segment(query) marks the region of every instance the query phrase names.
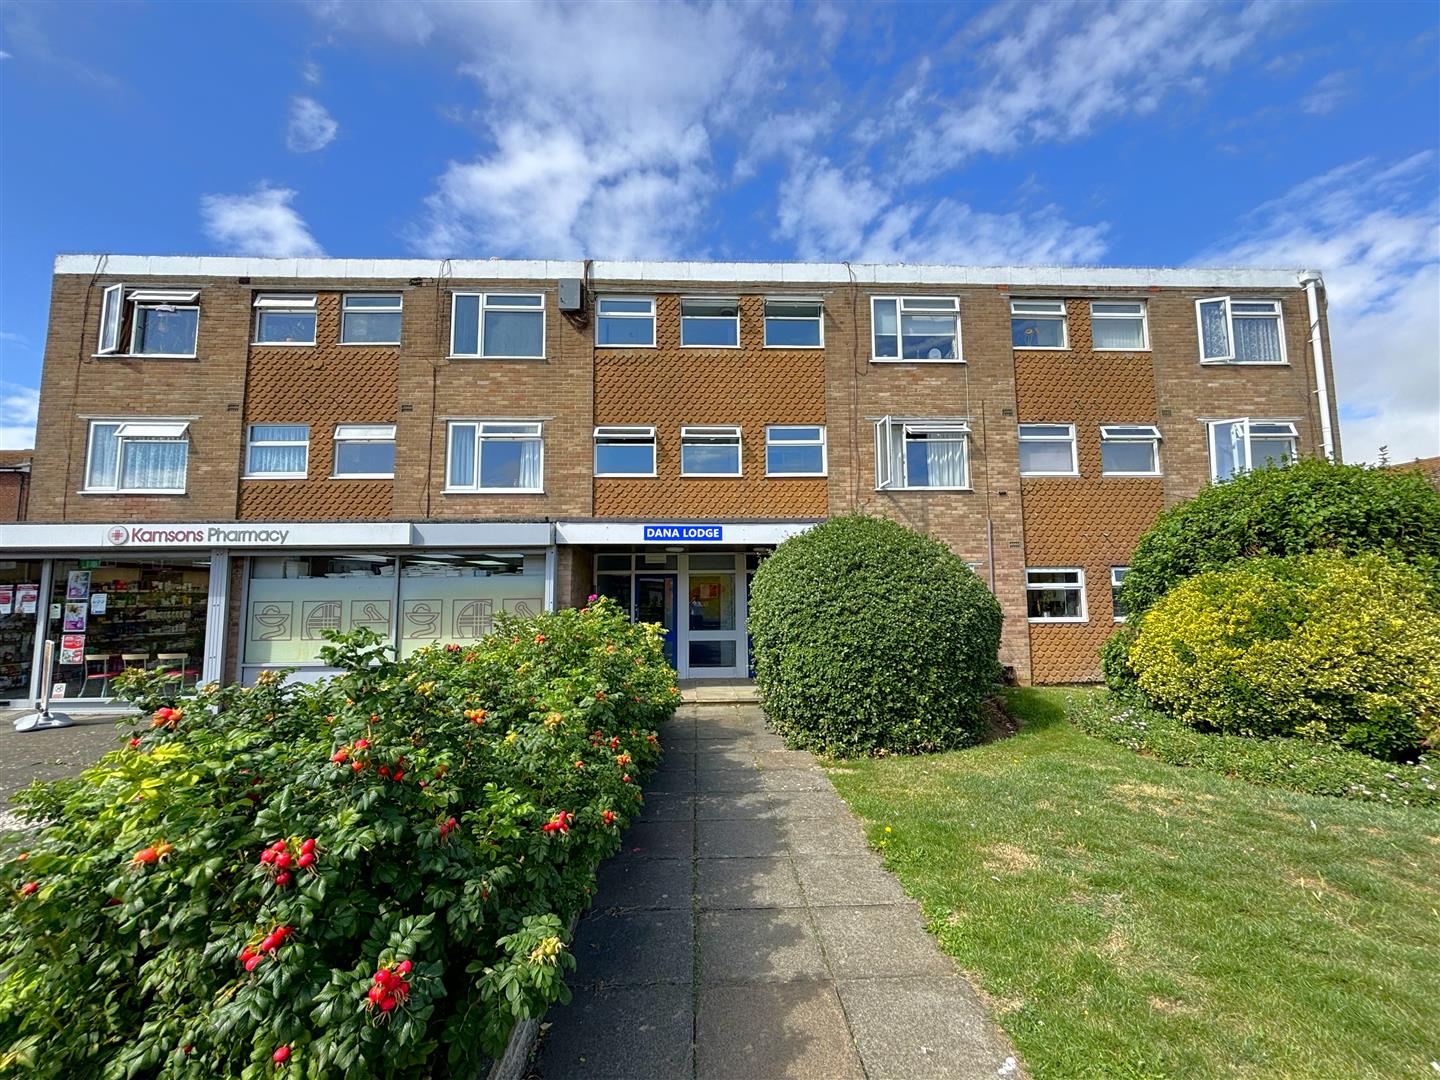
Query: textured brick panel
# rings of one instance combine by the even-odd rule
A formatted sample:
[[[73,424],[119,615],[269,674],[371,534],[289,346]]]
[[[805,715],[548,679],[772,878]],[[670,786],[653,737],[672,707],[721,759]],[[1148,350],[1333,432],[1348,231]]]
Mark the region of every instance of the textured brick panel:
[[[334,465],[333,429],[340,423],[395,423],[399,347],[348,346],[339,344],[340,293],[329,292],[317,295],[317,344],[313,347],[252,346],[247,373],[244,424],[262,423],[308,423],[311,429],[307,479],[303,480],[241,480],[238,518],[245,520],[315,520],[382,519],[390,517],[394,484],[391,480],[330,480]]]
[[[825,353],[820,350],[784,350],[763,348],[763,296],[740,298],[740,349],[681,348],[678,295],[657,296],[657,348],[595,350],[595,423],[600,424],[643,424],[657,427],[657,477],[642,479],[596,479],[594,483],[595,515],[614,517],[747,517],[804,518],[824,516],[827,502],[825,480],[765,477],[765,427],[772,424],[825,424]],[[682,477],[680,473],[680,428],[698,424],[739,425],[742,429],[742,477],[729,479]]]

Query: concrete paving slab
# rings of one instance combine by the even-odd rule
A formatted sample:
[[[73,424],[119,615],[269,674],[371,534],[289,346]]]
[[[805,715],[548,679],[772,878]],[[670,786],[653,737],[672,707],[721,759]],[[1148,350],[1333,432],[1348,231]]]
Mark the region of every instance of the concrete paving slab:
[[[774,908],[803,906],[804,899],[794,867],[788,857],[765,857],[761,858],[700,858],[697,862],[697,888],[701,910],[728,908]]]
[[[721,983],[774,983],[795,980],[827,980],[829,976],[818,939],[804,908],[762,909],[704,911],[699,915],[697,979],[701,985]]]
[[[699,997],[696,1033],[696,1078],[702,1080],[864,1080],[865,1075],[848,1031],[837,993],[829,982],[794,982],[769,985],[721,986],[702,988]]]
[[[621,852],[630,857],[669,858],[690,859],[694,853],[694,825],[693,821],[641,821],[630,827],[622,836]]]
[[[644,789],[647,794],[679,794],[690,795],[696,792],[696,773],[693,768],[683,769],[666,769],[662,767],[645,780]]]
[[[939,951],[934,940],[926,930],[915,904],[908,902],[893,905],[816,907],[811,909],[828,964],[837,979],[913,976],[949,976],[957,974],[953,962]]]
[[[963,978],[952,976],[902,979],[873,979],[839,982],[839,991],[869,1080],[994,1080],[998,1076],[1019,1074],[1016,1068],[1000,1073],[1014,1053],[1004,1036],[986,1017],[977,996]]]
[[[707,771],[697,771],[696,790],[698,794],[711,794],[721,792],[760,792],[764,790],[762,774],[752,767]]]
[[[780,817],[787,819],[848,817],[851,811],[834,790],[825,790],[790,792],[769,792],[770,802]]]
[[[697,820],[773,818],[776,814],[771,798],[761,791],[747,792],[723,792],[698,795],[695,800],[695,816]]]
[[[651,821],[693,820],[695,812],[695,800],[693,795],[680,793],[646,792],[640,820]]]
[[[574,986],[631,986],[661,982],[678,983],[689,987],[694,977],[693,960],[694,947],[693,916],[688,907],[684,909],[608,914],[592,910],[579,924],[572,949],[578,965],[571,981]]]
[[[551,1023],[538,1052],[538,1071],[545,1080],[649,1080],[690,1077],[693,1067],[692,1035],[694,1022],[693,991],[689,985],[675,984],[611,989],[580,989],[569,1005],[553,1008],[547,1017]]]
[[[780,822],[772,818],[748,818],[750,819],[706,820],[697,822],[698,851],[708,858],[720,858],[782,856],[788,853],[784,830]]]
[[[739,743],[716,739],[713,746],[707,742],[707,752],[697,754],[697,768],[701,771],[717,771],[735,768],[756,769],[756,752],[748,746],[749,737]]]
[[[691,864],[689,859],[629,858],[622,855],[604,862],[598,874],[594,902],[596,907],[606,910],[625,909],[689,909],[692,886]]]
[[[862,853],[851,856],[796,855],[794,859],[807,903],[812,906],[837,906],[905,903],[907,897],[896,879],[882,869],[876,857]]]
[[[819,772],[820,768],[813,755],[804,751],[763,748],[757,748],[753,755],[755,763],[761,770],[773,770],[796,769]]]
[[[848,811],[836,810],[831,816],[811,817],[782,817],[787,845],[793,855],[831,855],[838,852],[863,851],[867,845],[864,828]]]
[[[772,792],[797,792],[804,791],[833,792],[833,786],[823,771],[819,769],[807,770],[788,768],[781,770],[769,770],[761,773],[761,783],[764,790]]]

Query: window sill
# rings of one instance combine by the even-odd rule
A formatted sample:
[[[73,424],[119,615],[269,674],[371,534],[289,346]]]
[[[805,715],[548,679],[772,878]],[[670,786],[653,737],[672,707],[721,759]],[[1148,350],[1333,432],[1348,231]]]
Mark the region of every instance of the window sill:
[[[545,495],[545,489],[492,488],[461,488],[445,487],[441,493],[448,495]]]
[[[308,479],[308,474],[244,474],[239,478],[243,481],[303,481]]]
[[[1075,625],[1089,623],[1088,617],[1048,618],[1036,617],[1028,617],[1027,621],[1031,624],[1070,624]]]
[[[317,342],[313,340],[309,342],[287,342],[253,341],[250,343],[252,347],[283,348],[315,347]]]
[[[394,480],[394,473],[387,474],[333,474],[328,477],[329,480],[362,480],[366,481],[379,480]]]
[[[76,493],[82,496],[182,496],[187,494],[186,489],[82,489]]]
[[[400,347],[402,343],[398,341],[356,341],[352,342],[342,341],[338,341],[336,344],[343,347]]]
[[[469,360],[502,361],[522,360],[543,361],[547,359],[545,355],[517,356],[508,355],[504,356],[496,356],[477,354],[451,354],[446,357],[447,360]]]
[[[1022,472],[1018,474],[1023,478],[1081,478],[1082,474],[1077,471],[1071,472]]]
[[[779,351],[822,351],[825,347],[824,343],[812,345],[789,345],[777,344],[773,345],[767,342],[763,345],[763,349]]]
[[[182,354],[147,353],[128,353],[112,352],[110,353],[98,353],[92,354],[92,359],[198,359],[198,353]]]
[[[928,359],[922,358],[918,359],[904,358],[880,358],[872,356],[870,363],[875,364],[927,364],[931,365],[960,364],[966,363],[965,358],[951,359]]]
[[[1012,351],[1039,352],[1063,352],[1072,351],[1070,345],[1054,346],[1014,346],[1012,343]]]
[[[1102,472],[1102,478],[1160,478],[1164,475],[1158,471],[1156,472]]]
[[[592,474],[594,479],[634,479],[657,478],[658,472],[650,472],[641,474],[607,473],[606,474],[598,473]]]
[[[1118,353],[1127,354],[1148,353],[1152,351],[1148,345],[1136,348],[1127,348],[1115,347],[1107,348],[1092,346],[1091,353]]]
[[[653,341],[649,343],[632,344],[610,343],[603,344],[598,342],[593,346],[597,349],[617,350],[634,349],[653,349],[657,348],[657,344]]]
[[[733,345],[713,344],[702,344],[688,345],[682,342],[679,348],[695,351],[728,351],[739,350],[743,347],[737,343]]]
[[[723,474],[709,474],[681,473],[681,479],[738,479],[743,478],[743,473]]]
[[[1211,367],[1266,367],[1281,368],[1290,366],[1288,360],[1276,361],[1213,360],[1202,360],[1198,361],[1202,366]]]
[[[801,479],[828,478],[828,472],[811,472],[803,473],[799,472],[777,473],[766,472],[764,476],[768,479]]]
[[[973,486],[948,487],[940,486],[893,486],[895,487],[876,488],[876,492],[935,492],[939,491],[956,492],[966,492],[973,493]]]

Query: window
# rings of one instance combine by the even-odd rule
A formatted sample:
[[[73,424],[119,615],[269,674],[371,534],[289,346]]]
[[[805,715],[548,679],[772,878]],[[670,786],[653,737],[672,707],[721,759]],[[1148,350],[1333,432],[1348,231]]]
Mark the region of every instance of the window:
[[[365,344],[398,345],[401,341],[402,299],[401,294],[352,294],[343,296],[340,342],[344,344]]]
[[[1196,301],[1201,362],[1268,363],[1286,363],[1279,301],[1270,300],[1247,300],[1220,297]]]
[[[305,478],[307,474],[309,429],[307,424],[296,425],[264,423],[249,425],[245,476],[249,478]]]
[[[1113,618],[1115,622],[1125,622],[1128,614],[1121,600],[1121,589],[1126,576],[1129,571],[1129,567],[1112,567],[1110,572],[1111,576],[1111,593]]]
[[[256,312],[254,336],[254,344],[297,345],[314,345],[316,341],[316,294],[258,294],[253,302]]]
[[[539,359],[544,357],[545,317],[543,294],[507,293],[454,293],[452,305],[452,355],[504,359]]]
[[[876,443],[877,489],[937,488],[942,489],[968,489],[968,423],[963,421],[905,421],[885,417],[876,422]]]
[[[826,475],[826,454],[825,427],[818,425],[775,425],[766,428],[766,475],[821,476]]]
[[[958,299],[951,297],[908,297],[900,298],[872,297],[873,361],[958,361],[961,357]]]
[[[681,476],[741,476],[741,428],[732,426],[686,426],[681,429]]]
[[[1149,348],[1146,306],[1143,301],[1097,301],[1090,304],[1093,347],[1095,351],[1142,351]]]
[[[596,476],[618,476],[647,477],[656,475],[656,451],[655,428],[642,426],[599,426],[594,429],[594,472]]]
[[[86,491],[96,491],[183,494],[185,490],[188,443],[186,436],[188,421],[161,422],[93,421],[90,426],[86,473]]]
[[[194,303],[200,293],[198,289],[128,288],[121,284],[104,288],[97,355],[118,355],[128,315],[129,332],[129,356],[192,357],[196,355],[199,308]]]
[[[1078,476],[1075,428],[1073,424],[1020,424],[1019,429],[1019,452],[1020,472],[1021,476]]]
[[[817,299],[787,298],[772,298],[764,301],[764,347],[803,348],[818,348],[823,346],[823,302]]]
[[[452,490],[479,492],[525,492],[538,493],[543,491],[543,453],[542,424],[538,422],[473,421],[451,423],[449,427],[449,457],[447,471],[447,487]]]
[[[739,347],[739,306],[737,300],[730,299],[691,298],[681,300],[681,346],[719,347]]]
[[[1208,426],[1211,455],[1211,476],[1214,481],[1224,481],[1249,470],[1289,463],[1297,457],[1298,434],[1294,423],[1286,421],[1252,420],[1247,417],[1209,422]]]
[[[1026,569],[1027,613],[1030,622],[1086,622],[1088,618],[1086,607],[1084,571],[1078,568]]]
[[[597,301],[596,334],[596,346],[651,347],[655,346],[655,302],[653,298],[626,297],[599,297]]]
[[[390,478],[394,476],[395,453],[395,424],[341,424],[336,426],[334,433],[334,478]]]
[[[1011,300],[1012,346],[1018,349],[1063,349],[1068,347],[1065,303],[1059,300]]]
[[[1160,474],[1159,453],[1160,432],[1155,425],[1100,425],[1102,475],[1137,476],[1154,476]]]

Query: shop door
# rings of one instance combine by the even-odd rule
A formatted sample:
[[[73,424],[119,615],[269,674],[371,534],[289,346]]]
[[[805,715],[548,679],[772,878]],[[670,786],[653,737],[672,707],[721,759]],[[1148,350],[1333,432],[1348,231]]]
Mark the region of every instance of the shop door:
[[[738,573],[737,556],[730,554],[697,553],[688,556],[686,582],[687,608],[680,675],[690,678],[741,677],[748,668],[743,594],[737,590]]]
[[[659,624],[666,632],[664,639],[664,650],[667,661],[674,667],[677,659],[677,628],[676,624],[677,574],[651,575],[637,574],[635,578],[635,603],[633,615],[634,621]]]

